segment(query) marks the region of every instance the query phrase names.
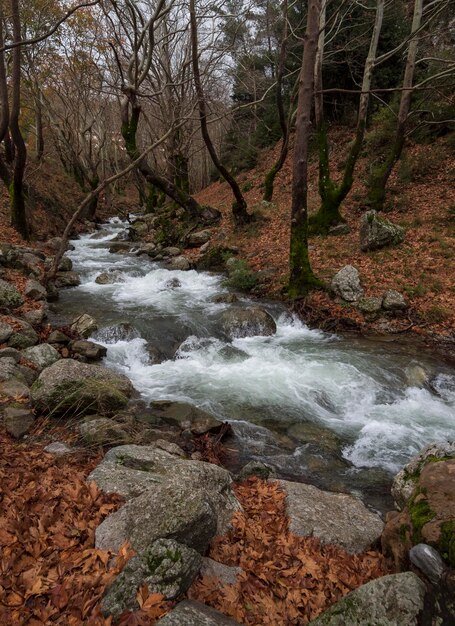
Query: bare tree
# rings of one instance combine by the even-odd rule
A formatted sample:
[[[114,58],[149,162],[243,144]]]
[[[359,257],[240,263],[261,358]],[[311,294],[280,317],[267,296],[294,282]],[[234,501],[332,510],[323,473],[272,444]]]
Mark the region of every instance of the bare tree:
[[[311,117],[314,93],[314,71],[318,44],[319,24],[322,0],[309,0],[308,7],[307,25],[304,43],[304,50],[298,88],[298,97],[293,165],[291,220],[290,251],[290,272],[288,292],[290,297],[295,298],[305,295],[311,290],[322,285],[312,271],[309,258],[308,243],[308,168],[309,146],[311,127]]]

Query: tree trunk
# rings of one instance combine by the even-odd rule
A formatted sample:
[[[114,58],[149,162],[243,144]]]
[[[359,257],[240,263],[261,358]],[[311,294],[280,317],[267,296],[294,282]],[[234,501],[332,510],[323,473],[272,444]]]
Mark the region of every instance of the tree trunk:
[[[232,175],[224,166],[219,159],[212,141],[208,130],[206,104],[202,84],[199,66],[199,59],[197,25],[195,5],[195,0],[190,0],[190,22],[191,36],[193,76],[197,95],[201,132],[203,139],[213,163],[222,176],[230,186],[235,199],[232,205],[232,211],[235,223],[238,225],[243,225],[252,221],[252,217],[247,211],[247,204],[245,199],[236,180]]]
[[[41,95],[39,92],[35,98],[35,119],[36,141],[36,160],[41,161],[44,155],[44,143],[43,122],[42,103],[41,99]]]
[[[402,92],[394,141],[391,149],[384,162],[373,171],[369,184],[368,195],[368,203],[371,208],[377,210],[383,210],[386,196],[386,185],[395,165],[400,158],[405,142],[405,136],[407,123],[411,107],[412,99],[412,90],[419,39],[418,32],[422,23],[423,7],[423,0],[415,0],[410,42],[409,43],[402,88]]]
[[[361,151],[365,135],[372,78],[383,20],[385,0],[377,0],[375,19],[368,55],[365,61],[355,137],[347,156],[342,179],[338,185],[332,180],[330,170],[330,159],[327,128],[324,117],[323,99],[322,67],[324,44],[323,30],[326,20],[321,18],[321,30],[318,48],[318,59],[316,65],[316,76],[317,92],[315,100],[316,106],[316,118],[319,153],[319,192],[321,200],[321,204],[317,213],[310,217],[310,233],[315,234],[327,234],[331,226],[339,224],[345,221],[340,212],[340,206],[351,190],[353,183],[355,167]]]
[[[18,46],[13,49],[12,56],[12,76],[11,80],[12,92],[10,123],[9,125],[12,139],[15,147],[15,158],[13,175],[9,190],[11,203],[11,225],[27,240],[29,236],[29,229],[26,215],[24,183],[23,181],[25,170],[27,155],[26,146],[19,126],[20,106],[21,80],[21,47]],[[19,0],[11,0],[11,8],[13,27],[13,37],[15,42],[21,41],[21,28],[19,10]]]
[[[314,274],[311,268],[308,249],[308,163],[312,105],[314,92],[314,71],[316,58],[319,26],[319,20],[321,9],[321,0],[310,0],[308,6],[307,25],[304,44],[304,50],[300,75],[298,97],[293,168],[290,250],[290,273],[288,293],[293,298],[304,296],[312,289],[321,287],[321,283]]]
[[[283,77],[285,69],[287,54],[288,24],[288,5],[287,0],[284,0],[283,7],[284,31],[280,51],[277,73],[276,95],[277,107],[282,134],[282,143],[278,159],[266,175],[264,182],[264,191],[263,200],[267,202],[272,202],[274,187],[274,182],[277,175],[281,170],[286,160],[288,152],[292,111],[292,101],[290,105],[289,119],[286,119],[283,100]]]

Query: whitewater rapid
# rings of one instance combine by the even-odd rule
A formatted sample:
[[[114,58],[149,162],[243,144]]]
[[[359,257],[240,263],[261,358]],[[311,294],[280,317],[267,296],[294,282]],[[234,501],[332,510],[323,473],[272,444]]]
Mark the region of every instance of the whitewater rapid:
[[[93,338],[108,347],[106,363],[126,374],[145,400],[176,400],[194,403],[231,422],[251,440],[252,451],[263,432],[277,432],[286,438],[284,449],[277,438],[276,456],[281,459],[284,453],[292,457],[294,474],[300,461],[305,466],[305,451],[317,456],[325,452],[295,439],[295,434],[302,425],[317,426],[323,432],[333,433],[340,442],[336,453],[341,461],[340,472],[351,475],[357,471],[374,468],[393,474],[429,441],[455,438],[455,374],[453,369],[411,347],[336,336],[310,329],[275,303],[264,304],[277,321],[277,334],[272,337],[253,337],[229,341],[221,332],[220,315],[230,305],[212,302],[213,297],[226,291],[221,276],[195,271],[170,271],[144,257],[108,253],[109,242],[124,225],[112,221],[106,228],[105,236],[95,239],[88,234],[72,242],[75,248],[69,255],[82,278],[82,285],[62,294],[62,306],[77,313],[88,312],[100,321],[100,329]],[[409,373],[417,365],[427,372],[428,382],[420,386],[410,382]],[[115,270],[115,283],[107,285],[98,285],[94,279],[102,272]],[[119,323],[128,324],[129,334],[123,338],[114,330]],[[156,350],[161,350],[165,356],[156,362]],[[240,305],[249,304],[244,298]]]

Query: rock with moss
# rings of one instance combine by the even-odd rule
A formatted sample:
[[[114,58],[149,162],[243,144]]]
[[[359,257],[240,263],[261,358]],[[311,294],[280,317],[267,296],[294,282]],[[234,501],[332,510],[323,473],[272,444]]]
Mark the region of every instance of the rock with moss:
[[[242,482],[253,476],[257,477],[263,480],[269,480],[267,479],[277,476],[274,468],[260,461],[250,461],[240,469],[240,471],[236,474],[235,479],[238,482]]]
[[[231,257],[226,262],[226,267],[229,277],[224,283],[227,286],[240,291],[249,292],[257,286],[259,282],[259,274],[251,270],[251,269],[246,261],[242,259],[238,259]]]
[[[187,238],[186,243],[188,247],[200,247],[205,244],[210,240],[212,234],[209,229],[202,230],[190,233]]]
[[[128,399],[133,394],[133,388],[128,378],[109,369],[96,365],[86,364],[70,359],[62,359],[42,371],[38,378],[32,386],[31,395],[34,408],[39,412],[48,412],[54,415],[68,415],[77,416],[92,413],[98,413],[102,415],[112,414],[126,406]]]
[[[73,271],[66,271],[62,272],[58,271],[55,278],[55,285],[57,289],[73,287],[80,285],[81,281],[80,277],[78,273]]]
[[[418,626],[420,622],[420,616],[424,608],[424,602],[426,590],[424,583],[413,572],[406,572],[382,577],[365,584],[347,595],[316,619],[310,622],[311,626]]]
[[[111,419],[104,417],[92,416],[88,416],[78,427],[82,440],[89,445],[117,445],[130,442],[130,438],[127,432],[122,426]]]
[[[173,600],[187,591],[199,571],[202,559],[200,554],[191,548],[172,539],[159,539],[149,546],[145,551],[134,557],[128,562],[122,572],[109,587],[102,601],[101,608],[104,615],[118,617],[126,610],[135,610],[139,608],[136,598],[138,589],[145,583],[151,593],[160,593],[168,600]]]
[[[408,553],[411,548],[420,543],[425,543],[437,550],[442,558],[450,567],[455,568],[455,454],[453,442],[443,445],[431,444],[402,471],[399,480],[394,483],[394,497],[398,500],[401,511],[389,512],[382,538],[383,552],[394,561],[396,568],[404,568],[408,563]]]
[[[0,344],[4,343],[10,338],[13,333],[14,332],[12,327],[8,324],[3,322],[0,322]]]
[[[35,346],[39,341],[39,336],[31,326],[29,327],[24,327],[16,332],[12,334],[8,341],[8,346],[15,349],[19,350],[23,350],[30,347]]]
[[[24,301],[22,296],[15,286],[8,282],[0,278],[0,307],[10,309],[14,309],[22,305]]]
[[[358,307],[361,312],[367,317],[372,317],[376,316],[381,312],[382,306],[382,299],[377,297],[366,297],[360,299],[358,303]]]
[[[15,358],[11,357],[6,357],[1,359],[0,360],[0,382],[5,382],[14,379],[18,380],[24,383],[26,382],[23,375],[20,371],[16,362]]]
[[[221,316],[221,322],[223,330],[230,338],[241,338],[253,336],[270,336],[276,334],[276,324],[272,316],[264,309],[260,307],[254,306],[243,308],[239,306],[233,306],[223,312]]]
[[[96,361],[100,360],[106,356],[107,352],[107,348],[100,344],[91,341],[85,340],[79,340],[71,342],[70,346],[72,353],[82,356],[89,361]]]
[[[238,253],[238,250],[232,248],[220,246],[213,246],[201,256],[197,262],[196,266],[198,270],[201,270],[217,272],[226,272],[226,261],[234,255]]]
[[[402,294],[397,291],[393,289],[390,289],[385,291],[382,302],[382,306],[386,311],[395,312],[408,310],[409,306],[405,298]]]
[[[404,228],[378,216],[377,211],[367,211],[362,218],[360,229],[360,246],[362,251],[373,251],[387,246],[398,245],[404,240],[405,232]]]
[[[220,467],[205,462],[184,460],[161,449],[156,444],[147,446],[131,445],[119,446],[108,451],[103,460],[87,478],[91,481],[95,481],[100,489],[108,493],[118,493],[130,501],[147,492],[152,506],[159,497],[158,486],[169,487],[169,493],[182,494],[172,506],[180,507],[184,505],[185,495],[197,491],[201,500],[208,502],[215,515],[217,534],[224,534],[229,527],[232,515],[241,508],[231,489],[232,480],[228,471]],[[141,514],[136,523],[141,526]],[[162,506],[158,503],[157,508]]]
[[[191,269],[191,262],[186,256],[180,255],[171,258],[166,264],[166,268],[170,270],[186,271]]]
[[[25,288],[24,295],[36,301],[45,300],[47,297],[47,292],[44,286],[36,280],[31,279],[26,282]]]
[[[40,371],[53,364],[61,358],[59,352],[54,347],[46,343],[44,343],[25,349],[22,353],[25,358],[29,361]]]

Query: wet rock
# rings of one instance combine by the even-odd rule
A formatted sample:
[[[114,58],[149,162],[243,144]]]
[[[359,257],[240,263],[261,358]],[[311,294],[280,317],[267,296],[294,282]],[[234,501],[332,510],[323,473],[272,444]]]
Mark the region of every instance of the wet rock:
[[[175,277],[170,280],[166,282],[165,287],[169,289],[173,289],[180,288],[182,285],[179,279]]]
[[[242,482],[251,476],[255,476],[261,479],[266,480],[276,475],[274,468],[260,461],[251,461],[241,468],[241,469],[237,474],[235,478],[236,482]]]
[[[406,310],[409,306],[404,297],[404,296],[397,291],[392,289],[390,289],[385,292],[383,297],[382,304],[383,308],[388,311],[402,311]]]
[[[259,307],[252,306],[247,308],[235,307],[231,307],[222,313],[221,320],[223,331],[231,338],[240,338],[254,336],[268,336],[276,334],[276,324],[272,316],[265,310]]]
[[[436,442],[428,444],[420,453],[412,458],[395,477],[392,485],[391,492],[398,509],[402,509],[413,494],[417,487],[419,477],[421,471],[426,464],[440,460],[455,459],[455,441],[448,442]]]
[[[152,243],[142,244],[136,254],[139,255],[137,256],[146,254],[147,255],[153,257],[157,254],[157,246],[155,243],[151,242]]]
[[[68,257],[67,256],[63,256],[60,260],[58,267],[58,271],[61,272],[68,272],[72,271],[73,267],[73,265],[72,260]]]
[[[24,301],[22,296],[19,292],[14,285],[0,278],[0,307],[4,307],[8,309],[13,309],[18,307],[22,305]]]
[[[213,579],[219,580],[222,585],[232,585],[236,583],[237,577],[243,571],[240,567],[228,566],[217,562],[210,558],[204,557],[202,560],[200,571],[200,575]]]
[[[248,358],[249,358],[249,354],[244,351],[231,345],[225,345],[218,350],[218,355],[222,357],[225,360],[231,362],[242,362]]]
[[[43,370],[32,388],[32,399],[34,407],[41,412],[51,412],[56,415],[73,411],[75,415],[81,415],[96,412],[102,415],[111,414],[127,405],[128,399],[132,394],[133,388],[128,378],[109,369],[96,365],[86,364],[70,359],[63,359]]]
[[[286,502],[287,510],[290,521],[290,531],[299,536],[307,536],[312,535],[319,538],[323,544],[332,543],[339,545],[351,553],[359,553],[368,549],[379,540],[384,525],[381,519],[375,514],[368,510],[360,500],[350,495],[323,491],[311,485],[282,481],[278,481],[287,494]]]
[[[231,490],[232,480],[228,471],[214,465],[204,462],[183,460],[153,445],[147,446],[127,445],[113,448],[107,452],[103,460],[88,477],[88,481],[94,480],[100,489],[108,493],[117,493],[128,499],[135,499],[142,494],[147,493],[143,500],[145,503],[149,498],[152,509],[161,496],[158,490],[165,487],[170,489],[161,495],[169,500],[173,489],[179,490],[180,496],[173,507],[183,506],[187,493],[199,492],[199,498],[209,503],[210,510],[214,512],[216,530],[217,534],[224,534],[229,527],[233,513],[241,508]],[[166,506],[159,504],[163,519],[165,519]],[[141,519],[131,522],[140,525]],[[157,535],[154,539],[161,537],[169,535]]]
[[[365,298],[361,298],[358,303],[358,307],[361,312],[366,316],[374,316],[378,315],[381,311],[382,307],[382,299],[377,297],[367,297]]]
[[[45,300],[47,296],[47,292],[44,286],[36,280],[30,279],[26,283],[24,292],[25,296],[37,301],[41,300]]]
[[[54,330],[49,334],[48,339],[48,343],[53,344],[60,344],[65,345],[69,343],[70,342],[70,338],[65,334],[59,330]]]
[[[409,552],[410,561],[416,568],[420,570],[433,585],[437,585],[445,575],[448,569],[438,552],[433,548],[425,544],[416,544]]]
[[[429,381],[429,377],[427,372],[422,366],[414,364],[405,368],[405,373],[407,381],[410,386],[421,387],[425,386]]]
[[[335,453],[339,452],[342,446],[341,439],[331,430],[310,422],[304,422],[300,423],[294,424],[288,429],[288,435],[302,443],[315,445]]]
[[[10,338],[13,333],[13,328],[8,324],[0,321],[0,344],[4,343]]]
[[[30,410],[23,408],[8,407],[3,410],[3,418],[6,431],[12,436],[17,439],[22,437],[28,433],[34,422],[34,415]]]
[[[135,610],[139,608],[136,598],[138,590],[142,585],[146,584],[150,592],[163,594],[166,599],[171,600],[186,592],[197,575],[201,564],[201,557],[199,553],[192,549],[171,539],[159,539],[141,554],[132,558],[126,565],[121,573],[109,587],[102,601],[101,608],[105,616],[112,615],[117,618],[126,610]]]
[[[18,363],[22,357],[21,352],[15,349],[16,348],[6,347],[7,348],[0,349],[0,359],[3,358],[10,358],[14,359],[16,363]]]
[[[351,265],[345,265],[333,278],[331,284],[332,289],[336,295],[337,295],[347,302],[357,302],[363,295],[363,289],[361,285],[359,273],[357,269]]]
[[[114,284],[121,281],[121,272],[117,271],[110,271],[108,272],[104,272],[99,275],[95,278],[95,283],[103,285],[110,284]]]
[[[81,281],[79,274],[77,272],[70,271],[66,272],[57,272],[55,279],[55,285],[57,289],[74,287],[80,285]]]
[[[128,253],[132,250],[132,246],[131,243],[123,241],[114,241],[116,242],[111,242],[111,244],[109,248],[109,253],[113,253],[122,254]]]
[[[168,261],[166,265],[167,269],[171,270],[175,270],[186,271],[191,269],[191,263],[187,257],[183,256],[176,256]]]
[[[38,371],[41,371],[47,367],[48,367],[60,359],[60,355],[56,349],[49,344],[44,343],[25,349],[23,352],[23,356],[37,367]]]
[[[424,601],[426,590],[422,581],[412,571],[381,577],[366,584],[353,591],[338,602],[316,619],[310,622],[311,626],[416,626],[420,623],[419,618],[424,606]]]
[[[188,247],[199,247],[206,243],[210,241],[211,235],[211,231],[207,229],[191,233],[188,235],[186,243]]]
[[[170,401],[154,401],[149,405],[153,412],[161,419],[168,423],[188,427],[193,434],[204,434],[211,431],[216,432],[220,430],[223,425],[222,422],[207,412],[193,405],[187,403]]]
[[[96,361],[102,359],[107,353],[107,348],[101,345],[91,341],[83,340],[78,340],[71,343],[70,347],[73,353],[80,355],[84,357],[89,361]]]
[[[100,329],[95,333],[94,337],[99,340],[108,343],[115,343],[119,341],[129,341],[140,336],[137,330],[133,326],[133,325],[127,322],[122,322],[116,325],[108,326]]]
[[[206,605],[189,600],[181,602],[169,613],[157,622],[157,626],[240,626],[237,622]]]
[[[234,293],[225,293],[216,295],[212,298],[212,302],[217,303],[226,303],[230,304],[235,303],[239,301],[239,297]]]
[[[79,432],[84,442],[90,445],[119,445],[128,442],[129,437],[121,425],[110,419],[103,417],[98,417],[94,418],[90,416],[83,421],[79,426]]]
[[[80,316],[74,320],[71,326],[71,330],[75,333],[85,338],[89,337],[93,332],[97,330],[98,326],[96,319],[88,314],[85,313]]]
[[[376,211],[368,211],[362,217],[360,229],[360,246],[362,251],[373,251],[387,246],[400,244],[404,239],[405,235],[405,231],[403,227],[394,224],[388,220],[382,218],[377,215]]]
[[[56,441],[58,442],[53,442],[49,444],[44,448],[44,452],[58,456],[62,456],[73,452],[73,450],[64,443]]]

